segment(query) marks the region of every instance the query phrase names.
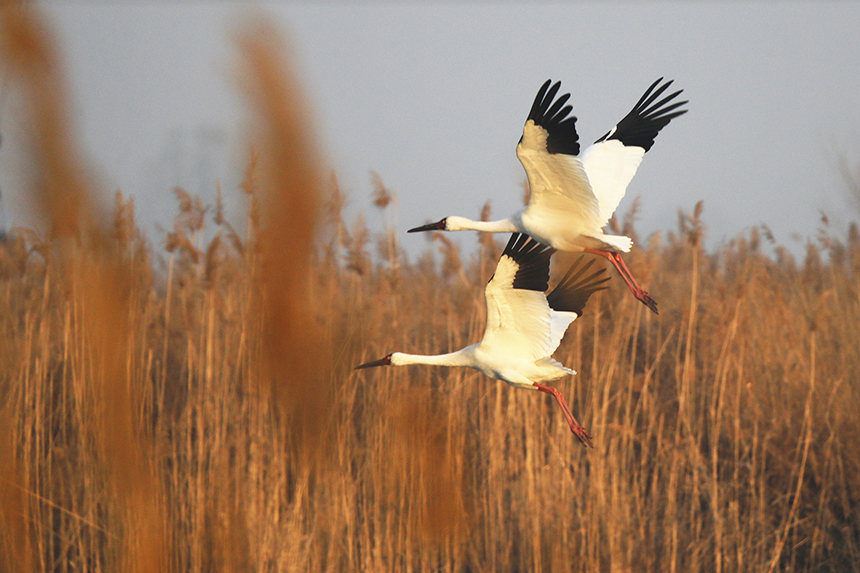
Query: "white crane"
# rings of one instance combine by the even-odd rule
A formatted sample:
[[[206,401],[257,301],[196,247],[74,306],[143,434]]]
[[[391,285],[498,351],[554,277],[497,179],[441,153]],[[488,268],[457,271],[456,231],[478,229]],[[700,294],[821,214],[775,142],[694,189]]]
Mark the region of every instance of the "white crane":
[[[629,113],[613,128],[580,155],[580,146],[575,124],[577,118],[569,115],[573,107],[565,105],[571,94],[565,94],[555,99],[561,83],[547,80],[539,90],[527,119],[516,153],[525,169],[530,187],[530,198],[527,206],[505,219],[486,222],[451,216],[434,223],[412,228],[407,232],[476,230],[487,232],[518,232],[528,234],[540,242],[562,251],[584,251],[606,257],[617,270],[636,298],[657,314],[657,303],[635,280],[621,257],[620,252],[629,252],[633,240],[625,236],[606,235],[602,231],[620,202],[644,155],[651,147],[658,132],[674,118],[687,112],[677,109],[688,101],[672,102],[683,90],[676,91],[655,102],[673,82],[660,78],[652,84]]]
[[[593,261],[583,265],[582,257],[574,263],[560,282],[548,296],[544,294],[548,287],[550,258],[555,249],[545,246],[522,234],[513,234],[510,239],[485,290],[487,322],[482,340],[455,352],[439,355],[418,355],[394,352],[381,359],[358,365],[356,369],[390,365],[397,366],[416,364],[471,367],[491,378],[503,380],[513,387],[537,390],[553,395],[558,402],[572,431],[585,446],[593,446],[589,435],[572,414],[560,392],[544,383],[575,373],[550,356],[558,347],[568,326],[581,314],[588,299],[595,291],[603,289],[608,277],[600,278],[605,269],[600,269],[585,276]]]

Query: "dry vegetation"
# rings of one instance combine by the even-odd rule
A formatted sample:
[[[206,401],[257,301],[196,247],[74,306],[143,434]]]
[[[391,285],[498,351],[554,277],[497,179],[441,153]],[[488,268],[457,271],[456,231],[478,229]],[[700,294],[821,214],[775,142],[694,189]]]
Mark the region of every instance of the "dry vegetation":
[[[352,366],[392,351],[447,352],[479,339],[483,328],[482,288],[500,252],[492,236],[479,236],[476,253],[462,261],[456,247],[440,234],[417,262],[404,257],[391,227],[375,239],[360,221],[345,225],[337,182],[321,183],[296,86],[269,31],[254,29],[238,41],[246,70],[243,84],[257,119],[257,143],[242,190],[249,198],[248,233],[236,234],[221,212],[177,189],[178,214],[165,248],[151,245],[135,226],[132,202],[118,195],[111,226],[96,225],[90,187],[68,130],[54,50],[37,24],[8,9],[2,16],[2,51],[31,107],[39,193],[52,229],[43,236],[18,229],[0,248],[0,571],[637,571],[860,571],[860,234],[854,225],[843,242],[825,228],[801,265],[780,249],[776,260],[763,256],[757,230],[710,254],[701,247],[701,210],[681,217],[677,231],[638,245],[629,263],[661,304],[659,317],[651,314],[620,285],[595,297],[571,329],[556,356],[580,373],[559,383],[580,420],[595,437],[596,450],[584,450],[573,437],[551,398],[493,383],[475,372],[417,367],[353,373]],[[394,198],[377,177],[373,203],[394,221]]]

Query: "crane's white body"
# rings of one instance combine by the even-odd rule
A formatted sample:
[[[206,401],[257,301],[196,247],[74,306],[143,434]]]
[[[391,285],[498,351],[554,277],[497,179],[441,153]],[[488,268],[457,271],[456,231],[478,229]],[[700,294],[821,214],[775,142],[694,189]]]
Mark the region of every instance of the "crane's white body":
[[[546,130],[529,120],[524,128],[522,141],[517,145],[517,154],[526,171],[530,188],[530,204],[510,218],[526,233],[558,250],[569,251],[581,251],[588,249],[629,252],[633,241],[629,237],[606,235],[601,231],[617,207],[644,154],[644,149],[637,147],[625,147],[615,140],[593,144],[582,158],[574,155],[552,154],[546,152]],[[601,184],[596,187],[591,184],[592,178]],[[589,159],[590,171],[586,168],[585,159]],[[629,178],[620,175],[629,173]]]
[[[496,352],[482,340],[482,342],[471,345],[453,353],[438,355],[415,355],[397,352],[392,353],[390,365],[397,366],[418,364],[425,365],[458,366],[473,368],[490,378],[504,381],[510,385],[519,388],[537,390],[534,382],[548,382],[576,372],[565,367],[550,357],[544,357],[533,361],[524,353],[518,352],[514,355],[505,356]]]
[[[388,365],[399,366],[415,364],[468,367],[478,370],[488,377],[501,380],[515,387],[552,393],[562,406],[571,428],[583,442],[587,443],[587,434],[576,422],[558,391],[542,384],[576,372],[562,365],[551,356],[558,347],[567,328],[581,313],[586,301],[607,279],[596,280],[602,269],[576,282],[591,265],[581,268],[578,261],[548,298],[544,293],[548,285],[550,254],[555,251],[521,235],[513,235],[499,261],[494,274],[485,289],[487,321],[482,340],[455,352],[438,355],[418,355],[394,352],[382,359],[364,364],[357,368]]]

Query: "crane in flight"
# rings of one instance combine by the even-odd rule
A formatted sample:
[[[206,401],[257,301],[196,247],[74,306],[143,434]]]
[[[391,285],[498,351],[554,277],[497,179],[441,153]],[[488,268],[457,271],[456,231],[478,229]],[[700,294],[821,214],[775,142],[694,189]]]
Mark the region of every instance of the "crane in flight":
[[[652,84],[628,114],[614,127],[580,155],[580,143],[570,105],[565,105],[571,94],[567,93],[555,99],[561,85],[547,80],[538,91],[517,146],[517,155],[526,171],[530,192],[528,205],[508,218],[495,221],[475,221],[463,217],[449,216],[437,222],[413,228],[407,232],[474,230],[488,232],[516,232],[528,234],[540,242],[562,251],[583,251],[604,256],[612,263],[636,298],[657,314],[657,303],[636,281],[621,256],[621,252],[629,252],[633,241],[628,237],[603,234],[602,230],[619,204],[644,155],[652,146],[659,131],[673,119],[687,112],[678,108],[689,102],[673,100],[683,91],[678,90],[658,100],[673,82],[660,78]]]
[[[586,303],[593,293],[604,288],[609,278],[600,276],[606,269],[589,272],[594,260],[584,263],[582,256],[573,264],[556,287],[547,295],[551,254],[556,250],[517,232],[511,237],[485,290],[487,321],[482,340],[455,352],[438,355],[418,355],[394,352],[380,359],[359,365],[356,369],[384,366],[400,366],[416,364],[471,367],[491,378],[502,380],[514,387],[541,391],[555,397],[571,430],[584,445],[592,447],[591,437],[574,417],[560,392],[545,383],[575,372],[552,358],[551,354],[557,349],[568,326],[581,314]]]

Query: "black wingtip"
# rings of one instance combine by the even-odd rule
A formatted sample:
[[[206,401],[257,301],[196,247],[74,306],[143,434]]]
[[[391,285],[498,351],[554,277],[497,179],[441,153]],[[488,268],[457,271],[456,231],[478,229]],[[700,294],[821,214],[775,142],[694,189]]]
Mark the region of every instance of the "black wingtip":
[[[573,116],[568,117],[573,107],[565,104],[571,96],[568,92],[555,99],[561,85],[560,80],[552,84],[552,80],[548,79],[539,89],[527,118],[547,131],[547,152],[554,154],[578,155],[580,151],[579,139],[575,125],[577,118]]]
[[[687,109],[677,110],[689,101],[672,101],[684,91],[678,90],[655,102],[672,84],[674,80],[669,80],[661,84],[663,77],[652,83],[633,108],[617,125],[614,129],[607,133],[594,143],[616,138],[626,146],[635,146],[642,147],[647,152],[654,145],[654,140],[661,129],[667,125],[671,120],[687,112]]]
[[[544,245],[525,234],[513,233],[510,238],[502,256],[507,256],[516,262],[519,267],[515,274],[512,286],[515,289],[544,292],[548,289],[550,258],[555,251],[552,247]]]
[[[610,276],[601,276],[607,271],[603,267],[587,275],[587,271],[592,267],[595,261],[584,256],[580,256],[571,266],[561,280],[547,297],[548,305],[554,310],[562,312],[574,312],[581,317],[584,308],[590,296],[596,292],[607,288],[606,284],[609,280]]]

